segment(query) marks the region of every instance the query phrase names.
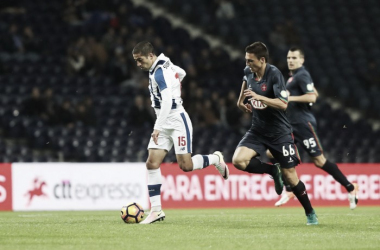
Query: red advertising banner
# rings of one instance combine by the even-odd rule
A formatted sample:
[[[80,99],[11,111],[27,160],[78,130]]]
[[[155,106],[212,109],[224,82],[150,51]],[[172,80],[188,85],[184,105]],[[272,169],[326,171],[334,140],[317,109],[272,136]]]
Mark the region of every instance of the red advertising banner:
[[[267,175],[248,174],[248,173],[235,169],[233,165],[229,163],[230,175],[229,180],[223,180],[215,168],[212,165],[205,169],[187,173],[183,172],[177,164],[163,164],[161,168],[163,179],[162,192],[161,197],[163,206],[167,208],[196,208],[219,207],[251,207],[274,206],[274,204],[280,197],[275,193],[273,180]],[[305,183],[308,194],[313,206],[348,206],[348,202],[347,191],[329,175],[325,172],[311,164],[302,164],[296,167],[299,178]],[[380,206],[380,164],[339,164],[339,168],[347,177],[349,181],[359,184],[359,206]],[[288,202],[285,206],[300,206],[298,201],[295,199]]]
[[[4,163],[4,164],[0,163],[0,211],[3,210],[12,210],[12,179],[11,168],[11,164],[8,164]]]

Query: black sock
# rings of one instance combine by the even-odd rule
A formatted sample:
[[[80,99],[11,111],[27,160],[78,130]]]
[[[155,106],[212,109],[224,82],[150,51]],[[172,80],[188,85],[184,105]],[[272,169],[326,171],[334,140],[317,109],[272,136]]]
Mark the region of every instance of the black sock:
[[[308,196],[306,190],[304,183],[300,180],[298,184],[291,189],[301,204],[304,208],[306,215],[311,213],[313,210]]]
[[[335,163],[329,162],[328,159],[324,165],[323,164],[322,170],[323,170],[328,173],[338,182],[343,186],[345,187],[348,192],[350,192],[354,190],[354,186],[348,181],[344,174],[343,174]]]
[[[275,173],[276,169],[277,168],[272,165],[265,163],[261,162],[260,160],[256,158],[252,158],[250,162],[244,171],[250,173],[254,173],[261,174],[265,173],[269,174],[273,176],[276,172]]]

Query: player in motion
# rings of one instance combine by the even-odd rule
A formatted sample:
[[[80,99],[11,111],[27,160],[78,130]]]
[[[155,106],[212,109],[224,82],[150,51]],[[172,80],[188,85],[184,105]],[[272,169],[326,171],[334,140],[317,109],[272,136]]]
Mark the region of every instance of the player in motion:
[[[241,91],[237,105],[243,112],[252,112],[252,123],[251,127],[241,140],[236,149],[233,158],[233,164],[237,169],[251,173],[267,173],[273,176],[277,193],[281,194],[283,186],[278,166],[281,166],[281,171],[287,183],[289,183],[293,192],[304,208],[307,219],[307,225],[317,225],[318,221],[317,217],[308,197],[304,183],[298,179],[295,167],[300,163],[298,152],[293,139],[291,126],[285,114],[288,102],[288,96],[286,91],[284,78],[279,70],[274,66],[267,63],[269,55],[266,45],[261,42],[256,42],[246,47],[245,52],[246,67],[244,70],[244,76]],[[262,162],[255,157],[261,154],[265,154],[267,149],[271,152],[279,164],[271,165]],[[250,104],[244,104],[245,97],[249,97]]]
[[[137,44],[132,51],[133,57],[139,67],[144,71],[149,71],[149,89],[153,107],[157,117],[148,147],[149,153],[146,165],[148,172],[148,188],[151,205],[151,212],[141,224],[149,224],[154,222],[163,220],[166,216],[161,207],[161,200],[160,191],[162,182],[160,166],[168,152],[174,146],[177,161],[181,169],[186,172],[205,168],[210,165],[214,165],[224,179],[228,179],[229,175],[229,170],[223,159],[221,152],[217,151],[209,155],[202,155],[198,154],[191,157],[193,128],[189,117],[182,105],[181,92],[181,81],[185,77],[186,73],[183,69],[173,64],[168,57],[163,54],[156,56],[152,44],[148,42],[144,41]]]
[[[329,174],[347,190],[350,207],[352,209],[356,208],[358,201],[358,185],[354,183],[350,183],[345,176],[340,170],[336,164],[329,161],[324,157],[322,148],[316,132],[316,120],[311,111],[310,103],[315,103],[318,93],[314,86],[313,81],[309,73],[303,65],[304,61],[304,53],[302,49],[297,47],[293,47],[288,51],[287,58],[288,67],[292,76],[287,80],[286,88],[289,94],[289,103],[286,114],[293,128],[296,143],[300,143],[307,152],[316,166],[327,172]],[[294,195],[291,191],[290,187],[286,184],[286,193],[282,196],[280,200],[275,203],[275,206],[280,206],[288,202]],[[269,158],[273,158],[269,151],[267,153]]]

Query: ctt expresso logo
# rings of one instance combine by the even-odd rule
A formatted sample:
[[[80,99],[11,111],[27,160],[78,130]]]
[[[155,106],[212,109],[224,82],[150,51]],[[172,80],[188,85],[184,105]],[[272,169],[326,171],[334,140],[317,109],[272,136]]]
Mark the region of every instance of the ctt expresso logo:
[[[48,198],[52,196],[56,199],[61,200],[82,200],[89,199],[93,201],[108,199],[114,200],[119,199],[134,199],[142,196],[144,189],[140,183],[99,183],[87,184],[75,182],[68,180],[63,180],[50,186],[46,181],[39,178],[35,178],[31,189],[27,191],[26,196],[28,196],[28,206],[33,202],[34,197],[41,196]]]
[[[94,201],[104,199],[131,199],[141,197],[143,193],[143,189],[141,184],[137,183],[117,183],[119,184],[110,183],[98,184],[100,183],[86,184],[73,182],[69,180],[64,180],[61,182],[53,185],[53,194],[56,199],[74,199],[79,200],[90,199]]]

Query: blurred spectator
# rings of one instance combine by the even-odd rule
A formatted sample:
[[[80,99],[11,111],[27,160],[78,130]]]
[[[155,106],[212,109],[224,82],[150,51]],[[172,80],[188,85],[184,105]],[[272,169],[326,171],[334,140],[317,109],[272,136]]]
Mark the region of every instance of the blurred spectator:
[[[35,87],[32,89],[31,96],[24,101],[22,105],[23,107],[23,113],[27,115],[36,116],[40,116],[44,111],[45,110],[44,101],[42,98],[40,93],[40,89],[37,87]]]
[[[292,20],[288,19],[285,23],[284,28],[284,35],[288,46],[292,46],[299,45],[300,43],[300,38],[298,33],[296,29]]]
[[[227,0],[219,0],[218,2],[218,6],[215,14],[217,18],[222,19],[227,19],[227,20],[231,19],[235,17],[235,10],[233,5],[231,1]]]
[[[151,128],[153,126],[155,119],[152,119],[152,117],[149,111],[147,109],[151,107],[146,107],[143,96],[141,95],[137,95],[134,100],[134,105],[131,107],[129,115],[129,124],[134,127],[147,127]]]
[[[93,37],[91,36],[86,39],[87,41],[86,45],[91,54],[91,58],[87,58],[94,64],[95,74],[98,74],[103,72],[105,65],[108,59],[108,55],[106,50],[102,44],[96,41],[97,40]]]
[[[22,36],[24,47],[26,52],[40,52],[40,41],[35,35],[31,27],[32,26],[25,26],[23,32],[23,38]]]
[[[63,20],[72,25],[79,25],[83,23],[85,10],[85,4],[88,0],[66,0],[66,1],[63,14]]]
[[[72,103],[70,102],[71,101],[67,99],[63,101],[61,105],[58,106],[56,110],[57,118],[56,122],[69,128],[70,128],[74,127],[74,123],[75,121],[74,117],[74,113],[72,109]]]
[[[88,126],[92,126],[96,125],[96,121],[95,117],[92,112],[88,109],[85,103],[80,103],[76,106],[75,115],[75,121],[83,125]]]
[[[8,33],[9,34],[6,34],[2,43],[3,43],[4,50],[13,53],[23,53],[24,51],[24,46],[22,37],[19,33],[19,28],[16,24],[12,24],[9,26]]]
[[[22,14],[26,13],[26,9],[22,7],[21,3],[19,1],[9,0],[1,0],[0,3],[0,12],[4,13],[15,14]]]
[[[47,124],[54,125],[57,123],[58,118],[60,115],[61,114],[57,113],[57,105],[54,99],[54,95],[53,90],[52,88],[47,88],[46,90],[45,88],[43,99],[44,107],[41,117]]]
[[[242,115],[240,111],[238,109],[237,111],[237,106],[236,106],[238,98],[234,90],[230,90],[228,93],[226,103],[227,106],[226,115],[227,122],[232,129],[237,130],[240,128],[241,124],[240,125],[240,120]]]

